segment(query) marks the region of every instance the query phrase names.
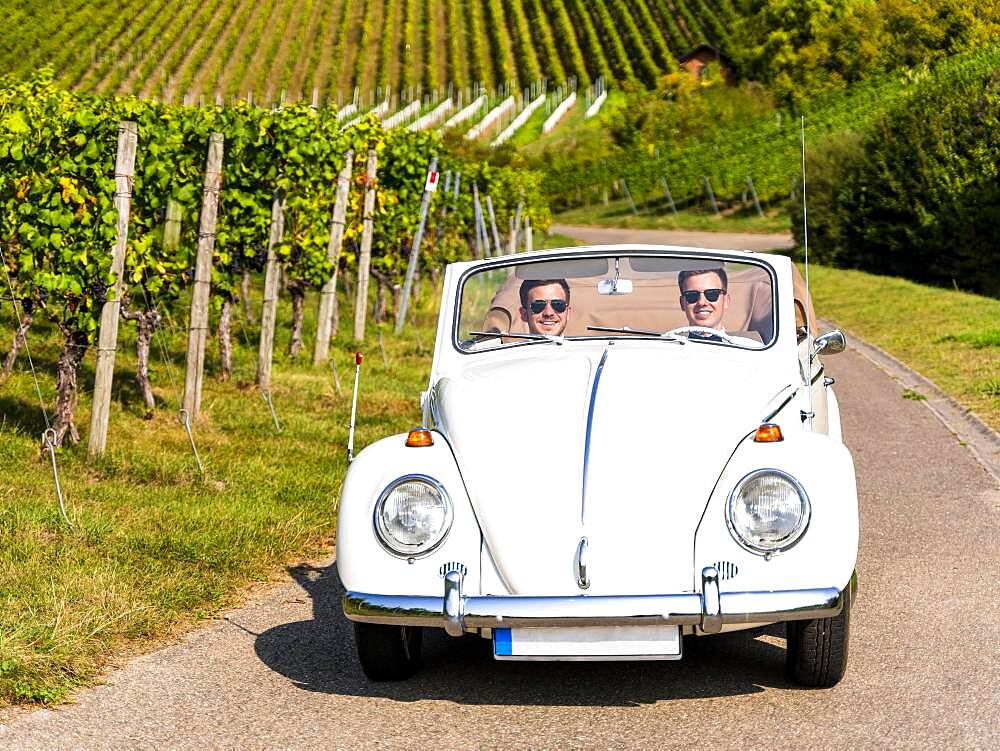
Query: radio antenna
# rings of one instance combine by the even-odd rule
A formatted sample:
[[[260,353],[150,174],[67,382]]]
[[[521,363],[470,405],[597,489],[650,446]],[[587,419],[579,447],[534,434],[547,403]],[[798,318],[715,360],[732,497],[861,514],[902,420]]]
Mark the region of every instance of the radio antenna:
[[[356,420],[360,373],[363,357],[362,352],[356,352],[355,357],[356,369],[349,430],[347,454],[348,454],[348,464],[352,463],[354,458],[353,450],[354,446],[354,439]]]
[[[813,360],[814,356],[811,335],[810,317],[809,312],[811,308],[811,295],[809,283],[809,254],[807,198],[806,159],[806,147],[804,131],[804,115],[801,115],[800,121],[801,163],[802,193],[803,225],[805,281],[806,298],[805,303],[805,313],[806,343],[808,355],[808,371],[805,375],[805,384],[808,391],[808,411],[802,413],[803,422],[808,420],[811,428],[813,418],[815,414],[813,408],[812,381]]]

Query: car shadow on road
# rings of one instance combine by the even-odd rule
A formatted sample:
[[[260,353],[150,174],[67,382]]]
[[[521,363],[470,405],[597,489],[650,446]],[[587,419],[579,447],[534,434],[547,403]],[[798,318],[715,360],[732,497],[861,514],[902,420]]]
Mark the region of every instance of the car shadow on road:
[[[628,662],[502,662],[493,660],[490,642],[472,634],[456,640],[438,629],[427,629],[424,636],[422,667],[411,680],[394,683],[370,682],[361,671],[355,652],[353,626],[342,614],[341,601],[344,591],[334,562],[328,567],[297,566],[289,573],[313,600],[313,619],[288,623],[263,631],[255,640],[255,651],[261,661],[303,690],[340,695],[388,698],[400,701],[446,700],[464,704],[632,706],[679,699],[718,697],[756,693],[767,687],[794,688],[783,674],[785,651],[777,636],[784,636],[781,627],[755,636],[742,633],[705,638],[685,638],[682,661]]]

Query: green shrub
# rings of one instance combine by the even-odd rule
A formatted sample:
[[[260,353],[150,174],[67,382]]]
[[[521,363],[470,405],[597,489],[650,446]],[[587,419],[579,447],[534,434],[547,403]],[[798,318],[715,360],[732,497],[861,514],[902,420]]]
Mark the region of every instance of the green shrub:
[[[897,107],[885,114],[862,136],[835,137],[810,155],[808,168],[810,249],[817,261],[1000,296],[1000,188],[1000,143],[995,136],[1000,130],[1000,44],[915,81]],[[795,206],[792,219],[797,238],[802,241],[801,208]]]

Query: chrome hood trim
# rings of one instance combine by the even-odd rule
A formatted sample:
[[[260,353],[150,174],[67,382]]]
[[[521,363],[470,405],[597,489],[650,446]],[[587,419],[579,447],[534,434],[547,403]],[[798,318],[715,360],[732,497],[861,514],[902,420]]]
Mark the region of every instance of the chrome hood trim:
[[[467,369],[460,378],[442,379],[431,389],[432,408],[438,427],[451,444],[488,549],[509,591],[495,594],[562,595],[580,592],[575,560],[581,537],[588,537],[587,574],[593,594],[683,591],[691,588],[695,530],[717,480],[739,442],[755,427],[773,395],[774,375],[761,373],[760,360],[739,352],[664,343],[651,347],[615,346],[572,350],[568,348],[495,360]]]

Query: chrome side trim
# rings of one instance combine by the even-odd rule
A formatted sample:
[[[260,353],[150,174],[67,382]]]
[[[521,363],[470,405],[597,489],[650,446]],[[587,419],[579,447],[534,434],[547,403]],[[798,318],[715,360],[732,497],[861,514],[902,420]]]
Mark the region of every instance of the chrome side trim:
[[[791,393],[775,408],[764,417],[761,421],[761,423],[766,423],[771,422],[776,415],[795,398],[798,388],[790,385],[785,388],[792,388]]]
[[[583,461],[582,493],[581,500],[581,523],[584,523],[586,504],[589,463],[593,419],[597,393],[600,380],[608,355],[610,348],[605,348],[596,370],[590,397],[587,420]]]
[[[459,633],[470,628],[661,624],[691,625],[714,624],[713,618],[721,619],[721,624],[764,623],[830,617],[839,614],[843,606],[844,593],[838,587],[777,591],[723,592],[718,595],[718,614],[711,614],[700,593],[645,595],[484,596],[455,597],[461,588],[446,584],[453,597],[447,603],[439,596],[405,596],[348,592],[343,599],[344,614],[351,620],[360,622],[445,628]]]

